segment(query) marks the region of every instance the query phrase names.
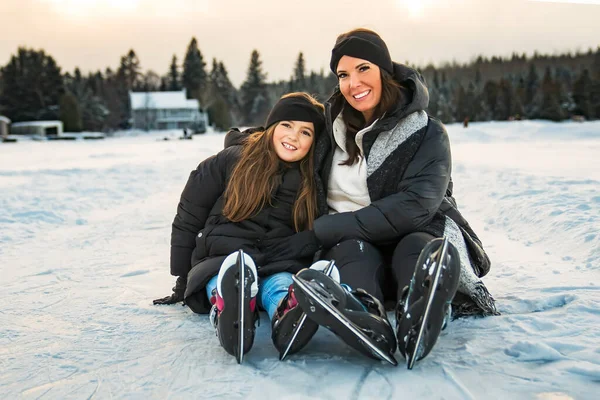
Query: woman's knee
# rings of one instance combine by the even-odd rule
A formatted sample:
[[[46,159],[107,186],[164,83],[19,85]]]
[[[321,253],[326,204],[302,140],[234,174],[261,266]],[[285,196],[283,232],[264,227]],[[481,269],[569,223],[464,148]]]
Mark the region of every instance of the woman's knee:
[[[404,255],[412,253],[420,253],[422,249],[426,246],[426,244],[434,238],[431,234],[423,232],[413,232],[403,237],[398,243],[394,251],[394,259],[396,256],[396,254]]]
[[[366,257],[370,259],[382,259],[381,253],[375,245],[365,241],[357,239],[350,239],[339,243],[332,248],[325,252],[325,259],[335,259],[338,266],[349,263],[355,260],[360,260]]]

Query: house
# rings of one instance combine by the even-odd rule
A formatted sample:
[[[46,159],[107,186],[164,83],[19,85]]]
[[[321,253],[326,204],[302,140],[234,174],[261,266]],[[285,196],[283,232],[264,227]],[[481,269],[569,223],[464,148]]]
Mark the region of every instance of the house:
[[[63,131],[63,125],[62,121],[56,120],[50,121],[35,121],[19,122],[11,124],[11,135],[29,135],[37,137],[44,137],[50,139],[54,139],[61,138]]]
[[[0,138],[5,138],[8,136],[9,132],[9,128],[11,121],[11,120],[6,117],[0,115]]]
[[[207,113],[200,110],[199,103],[197,99],[187,99],[185,90],[180,91],[160,92],[129,92],[132,114],[132,125],[134,129],[151,130],[182,129],[189,129],[195,133],[204,133],[208,124],[208,118]]]

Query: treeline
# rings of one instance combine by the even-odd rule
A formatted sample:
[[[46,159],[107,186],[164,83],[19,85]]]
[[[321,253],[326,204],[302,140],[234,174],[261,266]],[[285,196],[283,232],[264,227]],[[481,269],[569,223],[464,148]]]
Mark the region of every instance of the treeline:
[[[239,88],[234,87],[229,78],[227,69],[223,62],[213,58],[211,62],[207,62],[199,48],[197,40],[193,37],[181,62],[174,54],[164,76],[150,70],[143,72],[141,63],[134,50],[122,56],[117,68],[83,74],[77,68],[72,72],[63,72],[54,59],[42,50],[19,48],[6,65],[0,68],[0,114],[6,115],[14,122],[30,120],[59,119],[64,122],[66,131],[110,131],[129,128],[130,114],[129,91],[168,91],[185,89],[189,98],[199,99],[200,107],[208,112],[210,121],[219,129],[226,129],[232,126],[249,126],[262,124],[271,106],[282,94],[292,91],[308,91],[324,102],[335,88],[336,76],[329,71],[307,71],[303,54],[299,53],[288,80],[268,82],[258,50],[251,53],[245,80]],[[508,58],[495,57],[489,58],[479,57],[472,62],[464,64],[447,64],[437,68],[431,65],[420,70],[427,82],[430,93],[429,113],[446,123],[465,120],[478,121],[540,118],[558,121],[577,116],[588,119],[600,119],[600,46],[596,51],[552,56],[535,54],[531,57],[515,54]]]
[[[524,54],[514,54],[508,58],[496,57],[488,58],[480,57],[468,64],[446,64],[439,68],[429,65],[421,71],[428,83],[430,94],[429,113],[436,116],[444,122],[459,122],[467,118],[472,121],[524,119],[543,119],[558,121],[575,117],[579,119],[600,119],[600,46],[595,51],[591,49],[584,53],[556,55],[552,56],[536,54],[529,58]]]

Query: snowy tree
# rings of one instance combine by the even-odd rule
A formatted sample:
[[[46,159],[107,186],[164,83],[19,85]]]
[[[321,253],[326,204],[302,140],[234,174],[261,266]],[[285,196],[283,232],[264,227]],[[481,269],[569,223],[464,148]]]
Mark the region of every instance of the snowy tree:
[[[68,73],[64,75],[65,88],[75,97],[81,113],[82,129],[88,131],[101,131],[104,127],[104,123],[108,114],[108,110],[100,95],[95,93],[101,93],[103,88],[103,79],[101,73],[91,74],[86,80],[81,74],[80,70],[77,67],[72,78]]]
[[[259,125],[263,124],[270,108],[270,103],[267,92],[266,75],[262,69],[262,62],[259,54],[257,50],[253,50],[251,56],[246,79],[241,87],[241,106],[245,124]]]
[[[560,96],[559,85],[554,81],[550,67],[547,67],[544,75],[541,88],[542,96],[542,102],[540,112],[540,118],[556,121],[561,121],[564,117],[563,111],[560,104]]]
[[[188,98],[198,99],[202,108],[206,104],[205,93],[207,87],[207,83],[206,63],[204,62],[202,54],[199,49],[195,36],[191,41],[188,47],[184,61],[183,67],[182,86],[186,89]]]
[[[584,69],[578,79],[575,81],[573,89],[573,98],[575,105],[574,114],[581,115],[588,119],[594,118],[594,115],[591,101],[592,95],[593,83],[588,69]]]
[[[530,65],[528,74],[525,83],[525,112],[529,118],[534,118],[538,116],[540,107],[539,100],[538,92],[539,88],[539,78],[537,74],[536,68],[533,62]]]
[[[300,52],[296,61],[294,68],[294,74],[291,81],[292,82],[291,87],[292,91],[306,91],[307,89],[306,77],[305,64],[304,57],[302,52]]]
[[[177,91],[181,90],[180,76],[179,72],[179,68],[177,63],[177,59],[176,55],[173,55],[169,70],[167,86],[168,90],[173,91]]]
[[[57,119],[58,115],[60,97],[64,92],[64,87],[60,70],[54,59],[42,50],[37,51],[32,49],[19,48],[16,55],[12,56],[7,65],[0,69],[3,81],[3,89],[0,99],[0,105],[8,117],[14,122],[45,119]]]
[[[82,120],[81,109],[76,97],[71,92],[67,91],[61,96],[60,103],[60,111],[59,113],[60,119],[63,123],[64,130],[67,132],[82,132]]]
[[[140,62],[134,50],[132,48],[127,54],[121,57],[120,64],[117,73],[118,80],[126,86],[124,88],[127,92],[139,89],[141,82],[141,69]]]

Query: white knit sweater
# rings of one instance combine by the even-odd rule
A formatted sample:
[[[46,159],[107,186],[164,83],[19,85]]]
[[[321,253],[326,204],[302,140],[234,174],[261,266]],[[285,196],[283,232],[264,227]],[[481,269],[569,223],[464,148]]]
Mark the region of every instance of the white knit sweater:
[[[329,208],[329,213],[333,214],[341,212],[355,211],[369,205],[371,201],[368,190],[367,183],[367,166],[363,151],[362,140],[365,133],[371,130],[376,121],[369,126],[364,128],[357,133],[355,139],[357,145],[360,151],[359,161],[352,165],[338,165],[348,159],[348,154],[346,151],[346,129],[341,113],[333,123],[333,128],[334,138],[337,145],[334,153],[332,167],[330,174],[327,196],[327,201]]]

